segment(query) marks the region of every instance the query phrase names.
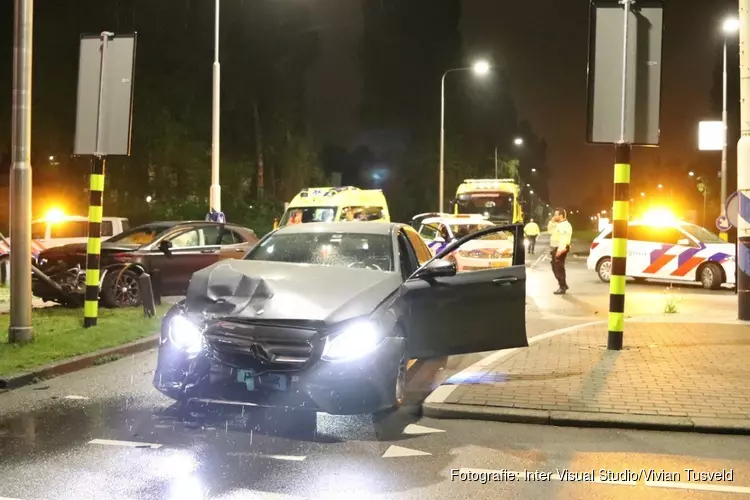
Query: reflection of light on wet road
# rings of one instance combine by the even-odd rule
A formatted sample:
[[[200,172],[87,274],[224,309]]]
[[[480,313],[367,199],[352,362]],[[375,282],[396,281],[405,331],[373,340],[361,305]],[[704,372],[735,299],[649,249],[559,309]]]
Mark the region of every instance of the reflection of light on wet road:
[[[170,483],[169,500],[202,500],[207,497],[204,495],[205,488],[200,479],[196,476],[191,474],[183,477],[177,478]]]

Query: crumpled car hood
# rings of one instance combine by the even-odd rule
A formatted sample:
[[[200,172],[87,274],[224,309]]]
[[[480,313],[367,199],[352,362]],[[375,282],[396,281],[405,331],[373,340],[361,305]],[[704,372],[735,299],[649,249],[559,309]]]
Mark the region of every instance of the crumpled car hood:
[[[186,299],[187,310],[193,313],[204,312],[215,317],[234,317],[263,320],[303,320],[335,323],[370,313],[382,302],[400,287],[403,281],[399,273],[314,265],[242,260],[225,260],[197,272],[193,276],[188,289]]]

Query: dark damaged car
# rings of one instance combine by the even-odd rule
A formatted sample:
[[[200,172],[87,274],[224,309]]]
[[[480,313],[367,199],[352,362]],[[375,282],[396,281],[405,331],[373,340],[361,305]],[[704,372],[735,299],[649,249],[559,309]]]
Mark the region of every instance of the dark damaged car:
[[[228,403],[270,407],[300,408],[336,414],[374,413],[400,406],[404,398],[408,360],[527,346],[525,323],[525,269],[521,226],[496,226],[459,240],[433,258],[425,243],[410,226],[391,223],[349,222],[290,225],[267,235],[241,260],[226,260],[194,273],[185,300],[173,308],[164,319],[154,383],[158,390],[179,402]],[[512,267],[457,273],[455,265],[440,258],[470,241],[490,236],[505,230],[516,243]]]

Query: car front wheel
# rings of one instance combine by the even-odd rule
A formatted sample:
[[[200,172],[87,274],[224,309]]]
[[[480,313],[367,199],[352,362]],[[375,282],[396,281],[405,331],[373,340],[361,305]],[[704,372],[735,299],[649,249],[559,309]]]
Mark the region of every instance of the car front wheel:
[[[130,307],[136,307],[140,302],[139,277],[137,273],[131,269],[119,270],[118,268],[107,273],[102,283],[101,297],[104,305],[109,308]]]
[[[607,283],[611,280],[611,258],[603,258],[597,263],[596,270],[598,276],[601,281]]]
[[[700,272],[699,277],[701,283],[705,289],[714,290],[719,289],[723,281],[721,268],[716,263],[709,263],[702,268]]]

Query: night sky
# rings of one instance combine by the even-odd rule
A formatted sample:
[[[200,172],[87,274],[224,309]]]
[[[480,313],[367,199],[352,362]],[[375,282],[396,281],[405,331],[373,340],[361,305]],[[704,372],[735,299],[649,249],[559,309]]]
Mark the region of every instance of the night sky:
[[[525,1],[491,0],[464,0],[460,25],[468,64],[476,56],[487,56],[507,73],[520,118],[527,120],[548,143],[548,163],[552,173],[549,184],[554,204],[574,205],[598,189],[610,189],[613,153],[610,147],[585,145],[586,78],[588,31],[588,0],[545,0]],[[633,181],[636,185],[640,174],[660,163],[668,166],[698,162],[708,169],[719,169],[720,153],[697,152],[697,122],[706,119],[720,119],[720,115],[712,113],[710,100],[715,67],[720,60],[722,36],[719,27],[725,16],[737,8],[737,0],[667,0],[666,5],[666,28],[663,65],[662,144],[660,148],[636,149],[633,161]],[[321,57],[307,81],[307,120],[319,144],[334,143],[354,148],[362,138],[359,116],[362,84],[358,56],[362,26],[361,2],[353,0],[306,0],[315,2],[316,23],[321,39]],[[9,57],[11,33],[4,31],[2,51]],[[11,117],[0,112],[7,125]],[[736,101],[729,106],[740,107]]]
[[[554,175],[549,181],[554,204],[575,205],[582,191],[586,194],[611,180],[613,151],[608,147],[585,145],[586,81],[588,33],[588,0],[538,0],[531,2],[464,0],[461,26],[465,55],[488,56],[508,71],[520,117],[529,120],[534,129],[548,141],[548,162]],[[720,154],[697,151],[697,125],[700,120],[721,118],[711,113],[710,96],[714,68],[720,58],[722,37],[719,27],[726,14],[737,8],[736,0],[670,0],[665,7],[666,33],[664,43],[661,147],[635,150],[632,175],[635,183],[641,169],[652,168],[657,161],[667,165],[696,162],[719,166]],[[332,28],[325,31],[325,55],[316,74],[311,77],[315,84],[310,90],[317,131],[326,138],[356,142],[358,90],[356,64],[356,38],[361,27],[360,3],[347,0],[314,0],[320,4],[318,14],[321,25]],[[319,113],[320,108],[329,109],[328,113]]]

